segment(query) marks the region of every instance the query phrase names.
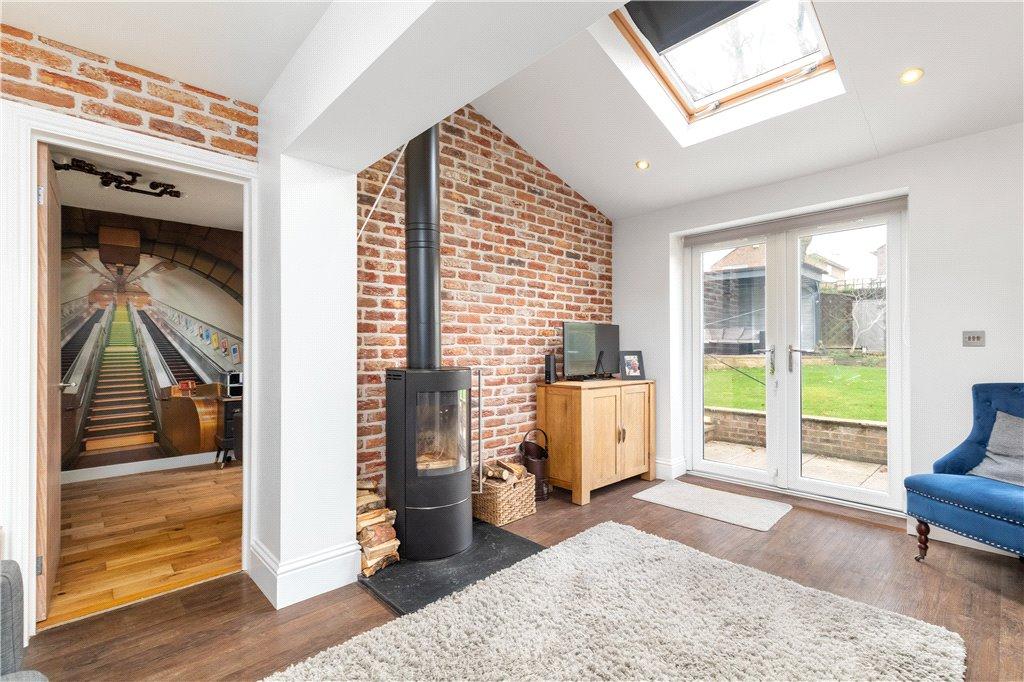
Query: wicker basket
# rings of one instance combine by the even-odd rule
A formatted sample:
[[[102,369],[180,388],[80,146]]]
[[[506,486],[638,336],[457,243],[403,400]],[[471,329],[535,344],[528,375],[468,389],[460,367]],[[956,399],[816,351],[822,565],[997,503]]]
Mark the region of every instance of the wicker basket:
[[[506,484],[490,484],[485,481],[482,493],[476,493],[476,487],[472,499],[473,513],[476,518],[496,526],[502,526],[535,513],[536,509],[535,492],[535,477],[527,473],[523,478],[510,485]],[[474,486],[478,481],[474,480]]]

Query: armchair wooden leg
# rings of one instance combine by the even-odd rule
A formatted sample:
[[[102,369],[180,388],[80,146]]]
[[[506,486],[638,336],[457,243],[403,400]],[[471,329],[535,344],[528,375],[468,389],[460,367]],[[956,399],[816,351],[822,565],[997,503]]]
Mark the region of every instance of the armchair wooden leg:
[[[925,559],[928,551],[928,537],[930,530],[929,524],[919,519],[916,528],[918,535],[918,548],[919,552],[915,559],[916,561],[920,562]]]

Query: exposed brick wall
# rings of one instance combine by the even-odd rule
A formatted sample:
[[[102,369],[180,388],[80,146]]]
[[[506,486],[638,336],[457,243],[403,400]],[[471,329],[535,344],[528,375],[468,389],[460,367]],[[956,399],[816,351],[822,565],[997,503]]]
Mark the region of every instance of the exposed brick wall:
[[[485,459],[514,456],[523,434],[534,426],[536,414],[535,385],[543,380],[543,354],[560,350],[562,320],[610,322],[612,310],[612,222],[477,111],[467,106],[448,118],[441,128],[442,246],[442,337],[444,365],[483,367],[483,444]],[[405,366],[404,171],[401,163],[360,242],[358,253],[358,476],[380,478],[385,467],[384,404],[385,368]],[[370,209],[397,155],[396,151],[359,174],[360,225]]]
[[[4,24],[0,24],[0,74],[0,89],[4,98],[26,103],[247,159],[256,158],[258,139],[258,107],[190,84]]]

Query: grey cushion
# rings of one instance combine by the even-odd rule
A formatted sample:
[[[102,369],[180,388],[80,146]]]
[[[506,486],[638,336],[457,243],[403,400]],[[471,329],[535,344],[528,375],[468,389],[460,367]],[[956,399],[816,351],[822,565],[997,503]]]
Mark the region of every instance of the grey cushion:
[[[0,676],[0,682],[48,682],[48,678],[40,672],[33,670],[24,670]]]
[[[24,652],[23,645],[23,600],[24,588],[18,564],[11,560],[2,560],[0,564],[0,673],[5,675],[20,670]]]
[[[984,459],[967,473],[1017,485],[1024,486],[1024,419],[998,410]]]

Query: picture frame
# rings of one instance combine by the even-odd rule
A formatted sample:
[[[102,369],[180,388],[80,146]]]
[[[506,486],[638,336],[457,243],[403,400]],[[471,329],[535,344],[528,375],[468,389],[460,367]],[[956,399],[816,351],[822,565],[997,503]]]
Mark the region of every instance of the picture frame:
[[[619,351],[619,358],[620,380],[646,380],[642,351]]]

